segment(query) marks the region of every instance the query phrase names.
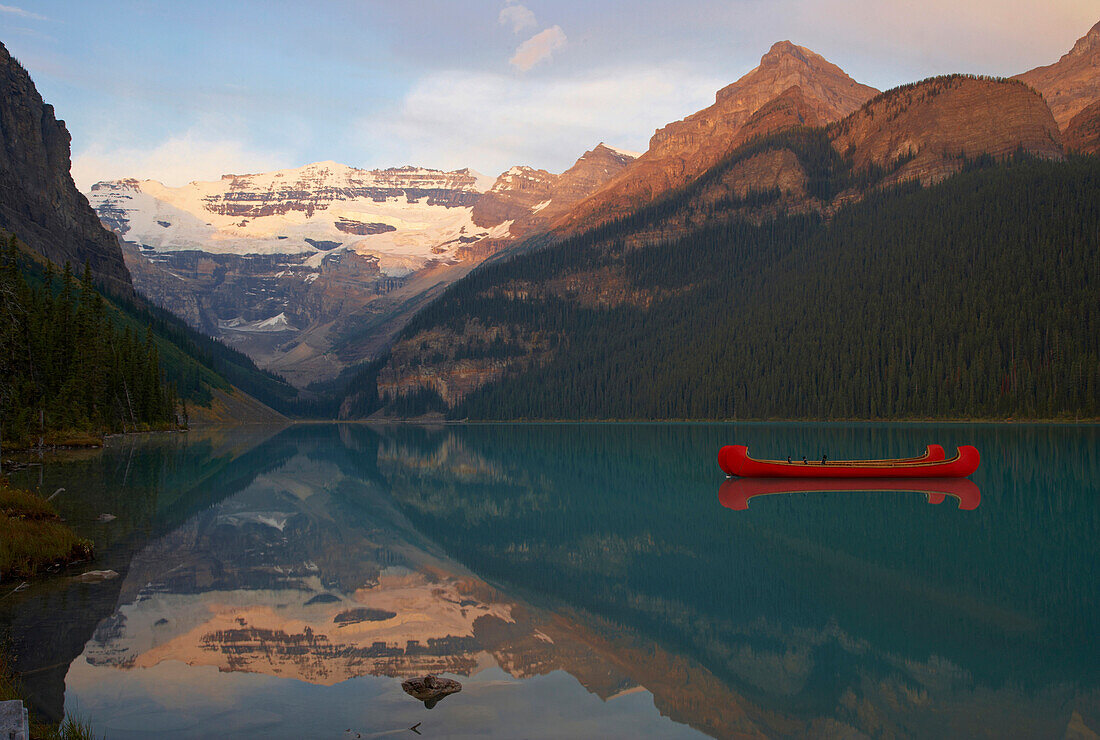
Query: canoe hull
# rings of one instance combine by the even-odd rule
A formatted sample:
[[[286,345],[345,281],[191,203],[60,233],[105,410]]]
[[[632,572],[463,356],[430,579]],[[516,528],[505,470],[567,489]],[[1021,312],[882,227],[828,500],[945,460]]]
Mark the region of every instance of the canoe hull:
[[[756,460],[748,456],[747,447],[743,445],[728,445],[719,450],[719,465],[727,475],[750,478],[959,478],[969,476],[977,470],[981,459],[978,450],[972,446],[960,446],[958,455],[949,460],[879,461],[828,463],[790,463],[766,460]]]

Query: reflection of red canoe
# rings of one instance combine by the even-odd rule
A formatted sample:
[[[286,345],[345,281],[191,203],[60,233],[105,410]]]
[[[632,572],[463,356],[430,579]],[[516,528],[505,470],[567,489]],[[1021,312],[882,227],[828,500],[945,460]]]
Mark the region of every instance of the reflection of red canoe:
[[[719,492],[720,503],[725,507],[736,510],[747,510],[750,497],[766,495],[815,492],[911,492],[927,494],[929,504],[943,503],[946,494],[959,500],[959,508],[965,510],[976,510],[980,502],[980,490],[972,481],[962,478],[879,479],[875,481],[825,478],[789,480],[740,478],[727,480],[722,483]]]
[[[980,459],[977,449],[971,446],[960,446],[958,454],[950,460],[943,459],[943,450],[937,445],[930,445],[925,456],[918,458],[883,460],[816,462],[803,463],[768,460],[754,460],[748,456],[746,445],[729,445],[721,448],[718,455],[719,465],[727,475],[756,478],[925,478],[929,477],[944,478],[966,477],[977,469]]]

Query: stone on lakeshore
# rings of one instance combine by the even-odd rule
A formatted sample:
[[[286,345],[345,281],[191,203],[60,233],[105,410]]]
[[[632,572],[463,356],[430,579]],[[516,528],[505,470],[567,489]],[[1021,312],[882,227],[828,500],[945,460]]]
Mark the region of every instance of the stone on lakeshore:
[[[30,740],[29,728],[28,713],[21,700],[13,700],[9,701],[0,701],[0,740]]]

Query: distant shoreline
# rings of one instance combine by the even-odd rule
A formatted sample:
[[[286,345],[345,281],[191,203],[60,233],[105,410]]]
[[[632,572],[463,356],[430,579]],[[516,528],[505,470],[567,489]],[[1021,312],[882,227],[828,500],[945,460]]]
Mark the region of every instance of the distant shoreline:
[[[1083,426],[1100,424],[1100,418],[1079,419],[1075,420],[1059,419],[910,419],[893,420],[873,419],[705,419],[553,419],[461,420],[427,419],[415,417],[404,419],[397,418],[375,419],[289,419],[285,424],[358,424],[376,426],[394,425],[439,426],[516,424],[593,424],[713,424],[718,425],[741,424],[845,424],[888,425],[905,424],[916,425],[944,424],[957,425],[1054,425]],[[249,425],[237,425],[220,425],[220,428]]]

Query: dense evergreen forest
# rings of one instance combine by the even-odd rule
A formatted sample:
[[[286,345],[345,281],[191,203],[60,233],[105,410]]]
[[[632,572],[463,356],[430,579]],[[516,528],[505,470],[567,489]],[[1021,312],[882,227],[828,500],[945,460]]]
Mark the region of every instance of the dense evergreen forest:
[[[32,255],[12,236],[0,248],[0,416],[4,447],[58,441],[84,432],[93,434],[172,427],[187,417],[187,408],[210,403],[214,390],[229,391],[234,385],[283,413],[313,412],[320,403],[299,400],[297,390],[276,376],[261,371],[244,355],[190,329],[179,318],[130,298],[100,293],[86,267],[78,280],[68,264],[61,270]]]
[[[425,365],[480,356],[504,359],[524,352],[517,341],[501,344],[500,337],[540,338],[547,360],[514,364],[501,381],[484,386],[448,412],[452,417],[477,419],[576,418],[1095,418],[1100,410],[1100,159],[1080,156],[1056,163],[1019,156],[1000,163],[987,159],[967,163],[962,173],[930,188],[913,184],[873,192],[827,219],[816,215],[782,216],[772,219],[700,218],[689,187],[627,219],[506,262],[489,265],[456,284],[411,322],[402,340],[439,327],[466,337],[471,321],[502,329],[493,342],[461,342],[444,357],[422,357]],[[593,276],[621,283],[622,302],[598,304],[546,287],[548,277]],[[630,238],[646,226],[690,210],[699,227],[675,239],[641,247]],[[832,191],[853,181],[840,160],[817,157],[815,188]],[[798,132],[792,149],[812,156],[814,137]],[[442,403],[421,393],[417,405],[427,410]],[[407,413],[410,397],[397,400]]]
[[[24,264],[13,237],[7,243],[0,265],[0,400],[5,442],[26,443],[36,436],[59,432],[100,432],[172,427],[177,424],[179,406],[176,385],[167,381],[161,367],[160,354],[151,326],[141,335],[128,325],[119,329],[108,314],[107,302],[95,288],[88,268],[78,282],[67,263],[58,277],[48,265],[36,287],[24,277]]]

